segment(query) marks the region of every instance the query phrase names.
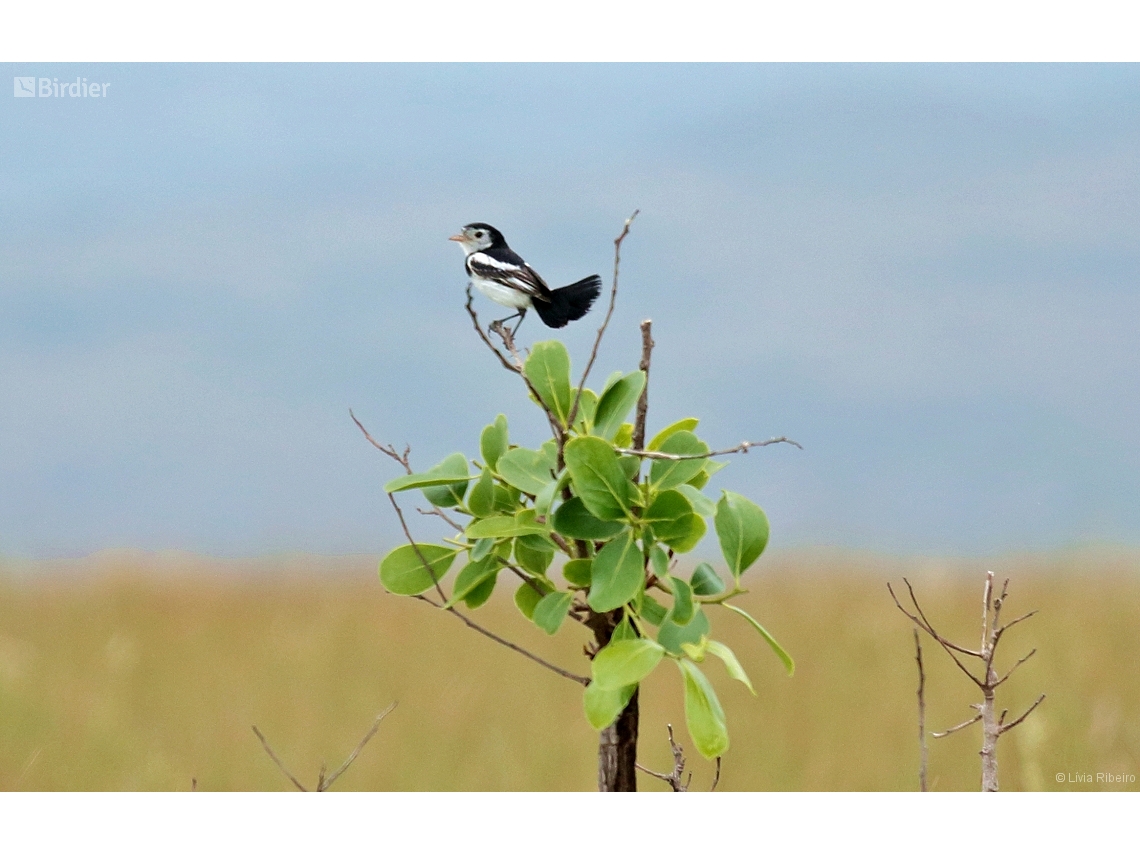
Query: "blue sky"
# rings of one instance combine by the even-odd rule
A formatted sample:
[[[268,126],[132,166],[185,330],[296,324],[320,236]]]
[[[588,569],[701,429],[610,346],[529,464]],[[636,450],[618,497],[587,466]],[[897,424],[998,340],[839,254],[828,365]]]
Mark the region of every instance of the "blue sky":
[[[910,553],[972,555],[1093,543],[1140,545],[1140,288],[1140,65],[86,65],[6,64],[7,75],[110,82],[107,98],[0,98],[0,555],[49,558],[124,546],[242,556],[297,550],[331,553],[383,551],[399,534],[381,488],[394,466],[365,443],[348,417],[350,406],[378,439],[411,446],[421,468],[458,449],[474,455],[481,426],[505,411],[519,440],[542,439],[538,415],[474,337],[463,309],[462,254],[445,238],[469,220],[490,221],[552,283],[611,270],[613,238],[632,209],[642,210],[624,249],[621,296],[595,377],[636,366],[639,319],[655,320],[650,429],[693,414],[716,447],[785,433],[803,443],[734,458],[718,484],[755,498],[772,517],[774,547],[825,545]],[[581,366],[600,317],[595,313],[558,334]],[[521,329],[524,344],[549,333],[532,317]]]

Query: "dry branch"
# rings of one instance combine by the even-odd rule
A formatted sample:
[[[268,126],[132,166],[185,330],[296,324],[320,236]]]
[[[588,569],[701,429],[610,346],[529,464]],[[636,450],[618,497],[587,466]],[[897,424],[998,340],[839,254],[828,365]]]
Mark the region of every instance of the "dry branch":
[[[797,442],[786,437],[781,436],[762,441],[745,441],[731,448],[717,451],[712,451],[700,454],[688,454],[684,455],[667,453],[658,451],[646,451],[636,448],[616,448],[617,453],[655,460],[665,460],[676,461],[692,459],[702,459],[715,456],[739,453],[747,453],[750,448],[766,446],[779,443],[784,443],[792,445],[802,450],[802,446]]]
[[[363,749],[376,733],[385,717],[396,708],[398,702],[394,702],[377,716],[369,730],[341,766],[331,775],[327,777],[325,773],[326,768],[323,762],[320,768],[315,792],[326,792],[332,785],[351,765],[357,758]],[[266,738],[255,724],[252,729],[270,758],[280,770],[294,785],[301,792],[309,791],[284,764],[274,751]],[[196,778],[193,782],[196,789]]]
[[[1019,659],[1002,677],[998,678],[994,665],[998,645],[1008,629],[1034,615],[1034,611],[1002,624],[1001,615],[1008,593],[1009,579],[1004,580],[1000,593],[994,596],[994,573],[988,570],[983,591],[982,632],[980,649],[976,651],[954,643],[937,632],[921,607],[909,580],[904,578],[915,612],[908,611],[901,603],[888,582],[887,588],[897,608],[919,628],[935,639],[956,664],[981,690],[982,702],[973,706],[978,715],[945,731],[931,734],[937,739],[962,730],[978,721],[982,721],[982,791],[993,792],[998,791],[997,757],[996,752],[998,738],[1025,720],[1046,697],[1043,693],[1029,709],[1010,724],[1005,724],[1006,711],[995,717],[995,693],[997,688],[1007,681],[1018,668],[1034,655],[1036,648]],[[975,675],[958,657],[958,653],[980,660],[983,671],[981,676]],[[921,652],[919,647],[920,689],[920,735],[923,728],[925,712],[921,696],[923,682]],[[915,634],[917,648],[918,638],[916,629]]]

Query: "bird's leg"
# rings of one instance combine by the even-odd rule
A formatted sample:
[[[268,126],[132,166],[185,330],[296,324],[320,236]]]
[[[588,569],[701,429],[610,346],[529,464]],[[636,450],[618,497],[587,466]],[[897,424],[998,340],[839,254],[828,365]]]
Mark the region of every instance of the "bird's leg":
[[[523,308],[518,311],[519,320],[518,321],[513,329],[511,334],[513,339],[518,329],[525,318],[527,309]]]
[[[521,309],[517,312],[502,319],[496,320],[491,323],[488,328],[488,332],[494,332],[498,329],[503,329],[503,324],[508,321],[516,317],[520,318],[519,324],[522,318],[525,314],[526,309]],[[517,329],[517,323],[515,329]]]

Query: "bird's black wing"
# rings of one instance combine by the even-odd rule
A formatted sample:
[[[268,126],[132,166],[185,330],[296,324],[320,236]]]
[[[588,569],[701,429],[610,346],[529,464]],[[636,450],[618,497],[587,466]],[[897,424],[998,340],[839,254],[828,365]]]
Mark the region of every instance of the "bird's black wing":
[[[536,271],[528,265],[513,251],[508,249],[495,251],[478,251],[466,256],[466,268],[471,275],[497,282],[529,295],[533,299],[537,299],[546,302],[550,301],[550,288]]]

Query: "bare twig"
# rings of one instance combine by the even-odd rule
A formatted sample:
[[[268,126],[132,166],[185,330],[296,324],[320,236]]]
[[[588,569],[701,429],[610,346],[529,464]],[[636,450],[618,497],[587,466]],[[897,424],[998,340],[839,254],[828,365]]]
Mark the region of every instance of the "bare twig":
[[[942,738],[965,728],[981,720],[981,712],[971,719],[942,732],[935,732],[931,734],[934,738]]]
[[[466,529],[448,516],[439,508],[434,507],[429,510],[425,510],[417,507],[416,509],[418,513],[424,516],[436,516],[442,519],[458,532],[462,532]]]
[[[467,626],[502,645],[517,652],[559,675],[585,686],[590,684],[590,679],[565,670],[545,660],[533,653],[499,636],[471,620],[465,615],[454,609],[446,609],[440,604],[421,594],[413,597],[427,603],[438,609],[448,612],[464,622]]]
[[[679,744],[675,741],[671,724],[667,724],[669,744],[674,758],[674,769],[669,774],[657,772],[646,767],[639,763],[635,764],[637,769],[643,772],[668,783],[674,792],[687,792],[692,777],[691,772],[687,780],[682,780],[685,767],[685,759],[683,750]],[[719,780],[720,758],[717,757],[717,780]],[[713,787],[715,790],[716,782],[714,781]]]
[[[916,651],[916,659],[919,677],[917,690],[919,743],[920,751],[920,762],[919,775],[921,792],[927,792],[927,773],[928,753],[926,740],[925,717],[925,673],[919,632],[917,628],[912,628]]]
[[[341,766],[331,775],[322,781],[322,786],[318,787],[318,791],[327,790],[354,761],[366,745],[377,732],[382,720],[396,708],[398,702],[394,701],[376,717],[371,728]]]
[[[264,749],[272,761],[277,765],[279,769],[296,787],[299,791],[304,792],[308,791],[288,769],[275,753],[265,737],[255,725],[251,728],[260,741]]]
[[[403,466],[408,475],[413,473],[409,462],[410,450],[410,446],[406,446],[403,455],[397,453],[392,445],[384,446],[377,442],[368,432],[350,409],[349,411],[352,419],[370,443],[379,450]]]
[[[938,642],[955,663],[982,691],[981,703],[972,705],[978,715],[943,732],[931,734],[936,738],[947,736],[980,721],[982,725],[982,746],[980,751],[982,770],[981,782],[983,792],[998,791],[997,759],[997,743],[999,737],[1026,719],[1046,697],[1042,694],[1029,709],[1013,722],[1006,724],[1007,709],[996,715],[995,702],[996,689],[1006,682],[1016,670],[1036,653],[1034,649],[1017,661],[1000,679],[994,667],[997,648],[1006,630],[1032,616],[1035,611],[1002,624],[1002,612],[1008,593],[1009,579],[1004,580],[999,593],[995,596],[994,573],[987,570],[983,593],[982,636],[980,650],[974,651],[951,642],[936,631],[923,611],[909,581],[903,577],[917,615],[904,608],[888,582],[888,589],[898,609],[915,624]],[[917,628],[915,638],[920,671],[919,710],[921,738],[925,713],[922,696],[924,677]],[[984,676],[978,677],[958,659],[958,652],[980,659]],[[921,774],[925,780],[925,767]]]
[[[1020,716],[1008,725],[1003,725],[1000,730],[1000,733],[1004,734],[1024,721],[1040,704],[1045,699],[1046,695],[1042,693],[1035,702]]]
[[[467,299],[466,308],[478,335],[499,360],[503,367],[514,373],[521,374],[522,370],[521,366],[513,365],[510,361],[491,341],[483,330],[477,315],[473,307],[473,298],[471,286],[469,283],[466,290]]]
[[[371,728],[341,766],[331,775],[326,777],[326,765],[322,762],[318,775],[317,785],[314,791],[321,792],[327,791],[332,785],[349,767],[356,759],[367,743],[371,740],[378,730],[383,719],[396,708],[398,702],[394,702],[378,715]],[[274,751],[266,738],[255,724],[252,729],[270,758],[284,775],[302,792],[309,792],[283,763]],[[193,785],[196,790],[196,778]]]
[[[1037,652],[1036,647],[1027,654],[1017,661],[1004,676],[997,680],[994,687],[999,686],[1008,680],[1016,670]]]
[[[646,319],[640,323],[642,342],[642,355],[638,368],[645,374],[645,384],[637,402],[635,424],[632,439],[632,450],[641,452],[644,448],[646,427],[650,370],[652,350],[655,344],[651,334],[652,320]]]
[[[747,453],[750,448],[767,446],[778,443],[786,443],[802,449],[802,445],[795,441],[782,436],[762,441],[745,441],[731,448],[717,451],[712,451],[700,454],[674,454],[657,451],[646,451],[635,448],[616,448],[617,453],[656,460],[667,460],[676,461],[692,459],[702,459],[715,456],[739,453]]]
[[[721,772],[722,760],[721,756],[715,757],[716,763],[714,778],[710,788],[710,792],[715,791],[718,784]]]
[[[621,232],[614,242],[615,247],[613,279],[608,309],[602,324],[599,328],[586,366],[579,382],[573,403],[571,407],[567,421],[567,425],[573,425],[578,411],[582,392],[597,355],[602,338],[614,311],[618,286],[621,244],[629,233],[631,224],[640,211],[636,210],[625,222]]]
[[[973,655],[978,655],[973,652],[954,644],[940,635],[928,622],[915,601],[920,617],[909,612],[902,606],[894,592],[892,586],[888,582],[887,587],[898,609],[935,640],[939,643],[963,673],[978,685],[982,685],[981,681],[958,659],[954,652],[955,650]],[[914,601],[913,589],[910,594]],[[904,581],[910,587],[909,583],[904,577]]]
[[[436,591],[439,595],[442,602],[446,602],[447,598],[441,587],[437,576],[430,563],[424,557],[417,543],[411,534],[401,509],[391,493],[387,493],[390,502],[396,512],[405,536],[416,555],[432,580]]]

